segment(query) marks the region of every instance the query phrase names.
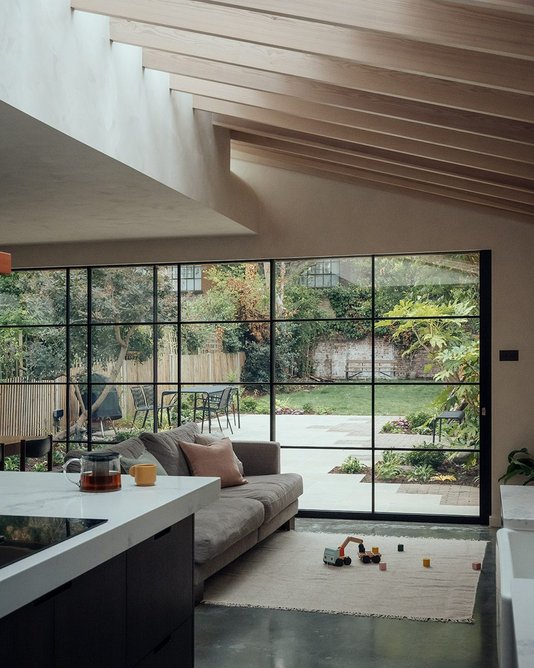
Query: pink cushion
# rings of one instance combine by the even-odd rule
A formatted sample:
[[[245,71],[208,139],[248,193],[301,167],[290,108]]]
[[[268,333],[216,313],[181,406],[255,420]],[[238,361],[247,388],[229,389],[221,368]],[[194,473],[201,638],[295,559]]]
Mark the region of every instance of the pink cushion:
[[[234,458],[234,454],[230,439],[225,438],[208,446],[199,444],[180,441],[179,445],[184,455],[188,462],[192,475],[197,476],[202,476],[219,477],[221,480],[221,488],[240,485],[249,482],[241,475]]]
[[[195,434],[194,442],[198,444],[209,446],[217,442],[220,442],[224,437],[221,433],[217,436],[213,436],[212,434]],[[234,450],[234,459],[237,466],[241,474],[244,475],[244,469],[243,464],[237,456]]]

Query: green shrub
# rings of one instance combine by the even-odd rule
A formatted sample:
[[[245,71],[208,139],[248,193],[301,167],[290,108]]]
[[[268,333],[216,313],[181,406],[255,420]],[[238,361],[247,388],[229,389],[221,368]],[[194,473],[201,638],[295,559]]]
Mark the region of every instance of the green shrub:
[[[421,411],[413,413],[407,415],[406,418],[410,426],[411,431],[417,433],[423,434],[427,434],[431,433],[431,422],[433,418],[432,414],[424,411]]]
[[[402,471],[399,466],[395,461],[382,461],[377,463],[375,469],[376,473],[376,477],[381,480],[388,480],[393,479],[401,475]]]
[[[366,469],[365,465],[360,462],[355,456],[349,455],[344,461],[341,465],[340,469],[342,473],[352,474],[363,473]]]
[[[428,483],[433,477],[435,473],[435,469],[431,466],[427,464],[415,466],[413,470],[409,472],[407,476],[409,481],[416,482],[424,483]]]
[[[434,444],[425,443],[415,446],[414,449],[406,454],[405,459],[408,464],[416,467],[419,466],[429,466],[436,471],[443,463],[445,461],[446,455],[440,447]]]
[[[302,409],[305,415],[306,414],[314,414],[315,412],[313,405],[310,403],[304,403]]]
[[[248,396],[244,396],[246,397],[241,397],[240,402],[240,410],[245,413],[255,413],[257,409],[258,405],[257,401],[254,397]]]

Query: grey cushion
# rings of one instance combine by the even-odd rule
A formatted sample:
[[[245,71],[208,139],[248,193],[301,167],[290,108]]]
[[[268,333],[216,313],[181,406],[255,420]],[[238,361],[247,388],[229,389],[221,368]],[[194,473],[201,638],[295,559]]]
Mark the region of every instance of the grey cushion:
[[[119,453],[122,456],[133,458],[137,458],[147,451],[142,441],[136,437],[131,437],[125,441],[107,446],[104,449]],[[74,458],[80,458],[82,454],[89,452],[85,449],[71,449],[65,456],[65,461]],[[75,472],[80,470],[79,463],[76,462],[69,467],[69,471]]]
[[[264,507],[259,501],[245,498],[222,498],[195,513],[195,524],[194,557],[196,563],[204,563],[221,553],[238,541],[260,527],[264,519]]]
[[[155,464],[157,475],[167,475],[166,471],[157,459],[149,452],[145,449],[141,455],[136,458],[121,456],[120,463],[122,472],[128,475],[130,467],[139,464]]]
[[[247,477],[249,484],[242,487],[234,487],[222,489],[220,495],[221,499],[231,499],[238,500],[253,499],[263,503],[265,514],[265,522],[269,521],[297,499],[303,491],[303,484],[301,475],[291,473],[260,476],[253,476]]]
[[[190,472],[187,462],[178,444],[179,440],[186,441],[194,441],[195,436],[198,432],[198,425],[195,423],[186,423],[180,427],[171,430],[154,433],[144,432],[139,436],[148,451],[157,458],[169,476],[170,475],[190,476]]]

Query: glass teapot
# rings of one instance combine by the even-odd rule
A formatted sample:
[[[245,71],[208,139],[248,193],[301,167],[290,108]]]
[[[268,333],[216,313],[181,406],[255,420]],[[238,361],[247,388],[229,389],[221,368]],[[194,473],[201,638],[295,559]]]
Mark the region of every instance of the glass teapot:
[[[106,450],[83,453],[79,458],[70,459],[62,465],[63,472],[69,481],[79,487],[80,491],[85,492],[107,492],[116,491],[121,489],[121,480],[120,457],[118,453]],[[80,470],[80,476],[79,481],[74,481],[69,476],[68,467],[75,462],[79,462]]]

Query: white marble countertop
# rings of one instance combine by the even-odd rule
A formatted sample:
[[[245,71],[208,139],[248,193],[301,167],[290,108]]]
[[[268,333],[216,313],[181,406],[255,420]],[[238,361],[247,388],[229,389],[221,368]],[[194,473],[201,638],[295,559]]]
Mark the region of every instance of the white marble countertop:
[[[534,633],[532,621],[532,617],[534,594],[534,580],[526,579],[513,579],[511,585],[512,604],[514,623],[514,628],[517,657],[517,664],[518,668],[534,668]]]
[[[534,485],[527,486],[515,485],[500,485],[501,503],[501,510],[503,525],[504,528],[519,530],[534,530]]]
[[[0,617],[5,615],[32,601],[192,514],[219,498],[220,480],[215,478],[159,476],[154,487],[137,487],[132,477],[122,475],[122,490],[108,493],[82,493],[60,473],[0,472],[0,514],[103,519],[108,521],[85,532],[0,569]]]

